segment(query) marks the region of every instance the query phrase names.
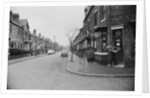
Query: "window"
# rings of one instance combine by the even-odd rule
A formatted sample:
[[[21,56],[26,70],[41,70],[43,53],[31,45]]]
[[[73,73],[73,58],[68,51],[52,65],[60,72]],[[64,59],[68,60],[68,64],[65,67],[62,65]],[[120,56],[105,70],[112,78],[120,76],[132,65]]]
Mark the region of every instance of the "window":
[[[94,48],[97,48],[97,41],[95,39],[94,44]]]
[[[13,42],[9,41],[9,48],[13,48]]]
[[[102,15],[102,19],[100,20],[103,20],[105,18],[106,6],[102,6],[101,15]]]
[[[20,28],[18,28],[18,35],[20,35]]]
[[[98,21],[97,16],[97,10],[94,15],[94,26],[96,26]]]
[[[29,40],[31,40],[31,35],[29,33]]]
[[[10,33],[12,33],[12,26],[11,23],[9,29]]]
[[[93,40],[91,40],[91,47],[93,47]]]
[[[103,31],[101,36],[102,42],[101,46],[102,48],[102,52],[106,52],[107,39],[107,36],[106,31]]]

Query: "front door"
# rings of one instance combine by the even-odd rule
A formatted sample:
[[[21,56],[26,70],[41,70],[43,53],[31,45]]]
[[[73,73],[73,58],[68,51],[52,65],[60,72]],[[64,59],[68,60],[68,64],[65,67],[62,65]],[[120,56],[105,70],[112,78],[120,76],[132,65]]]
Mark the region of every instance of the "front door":
[[[121,28],[117,29],[113,29],[112,32],[112,43],[116,50],[116,52],[113,52],[113,61],[114,59],[113,63],[114,61],[116,65],[119,64],[123,63],[123,36],[122,38],[123,34],[123,29]]]

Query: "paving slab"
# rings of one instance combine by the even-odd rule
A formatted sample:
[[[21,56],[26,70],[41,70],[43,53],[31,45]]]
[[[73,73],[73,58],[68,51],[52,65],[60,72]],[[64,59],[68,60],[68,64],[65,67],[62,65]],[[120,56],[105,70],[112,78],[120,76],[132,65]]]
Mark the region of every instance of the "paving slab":
[[[89,62],[85,59],[87,58],[82,57],[78,57],[78,56],[74,54],[74,59],[72,63],[69,59],[69,58],[68,56],[68,60],[66,64],[66,69],[71,72],[74,73],[83,75],[98,76],[112,76],[110,77],[119,76],[129,76],[134,77],[134,68],[123,68],[115,67],[117,68],[111,67],[107,67],[107,65],[103,65],[96,62]]]

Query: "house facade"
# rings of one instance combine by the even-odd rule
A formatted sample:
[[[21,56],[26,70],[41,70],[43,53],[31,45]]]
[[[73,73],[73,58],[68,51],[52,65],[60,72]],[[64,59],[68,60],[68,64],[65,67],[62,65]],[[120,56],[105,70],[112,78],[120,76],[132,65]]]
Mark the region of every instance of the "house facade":
[[[24,36],[23,41],[24,39],[24,50],[29,51],[31,50],[31,42],[30,29],[29,24],[27,19],[20,19],[19,21],[21,25],[23,28]]]
[[[30,29],[29,24],[27,19],[19,19],[19,14],[15,13],[14,14],[11,10],[10,12],[10,16],[9,29],[9,54],[12,55],[18,55],[26,53],[32,53],[37,51],[38,49],[40,52],[41,53],[45,53],[52,45],[52,44],[48,38],[43,38],[45,37],[40,34],[42,33],[36,34],[36,30],[33,30],[33,33],[30,32]]]
[[[74,50],[80,54],[85,55],[89,58],[92,58],[102,64],[109,65],[109,61],[111,57],[111,62],[115,62],[114,66],[120,64],[121,64],[125,67],[132,67],[134,66],[135,58],[135,46],[136,18],[136,6],[134,5],[118,5],[110,6],[104,5],[106,6],[87,6],[85,9],[85,15],[84,24],[80,31],[80,32],[74,41]],[[115,47],[116,52],[110,52],[109,48],[108,47],[110,46]],[[80,35],[84,35],[84,37],[82,36]],[[78,52],[81,51],[83,52]]]
[[[31,50],[33,53],[34,54],[38,49],[40,53],[44,53],[48,51],[48,49],[50,49],[52,45],[50,39],[46,38],[45,39],[43,35],[42,38],[40,32],[38,36],[37,33],[35,29],[34,28],[33,33],[30,33],[31,39],[31,43],[32,41],[31,46]]]
[[[11,12],[10,11],[10,16],[9,31],[10,31],[9,34],[9,48],[12,49],[12,48],[23,49],[24,48],[23,41],[23,35],[24,31],[23,33],[23,28],[20,23],[19,20],[19,15],[18,14],[14,14]]]

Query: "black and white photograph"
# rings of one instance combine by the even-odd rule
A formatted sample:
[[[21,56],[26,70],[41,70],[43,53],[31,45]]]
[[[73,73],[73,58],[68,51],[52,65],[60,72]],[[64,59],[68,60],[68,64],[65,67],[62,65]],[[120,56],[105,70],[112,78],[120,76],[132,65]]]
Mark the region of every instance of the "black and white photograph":
[[[141,89],[140,83],[141,83],[142,58],[140,50],[142,45],[140,36],[142,32],[142,19],[139,15],[142,11],[138,1],[138,3],[129,2],[127,3],[96,3],[98,2],[90,3],[85,3],[75,2],[71,3],[65,2],[50,2],[44,3],[40,2],[34,3],[7,3],[5,9],[4,32],[4,42],[3,54],[6,58],[3,57],[3,75],[7,75],[1,79],[3,79],[3,84],[2,88],[6,88],[5,91],[33,91],[70,91],[74,92],[79,91],[88,91],[92,93],[99,91],[106,92],[121,92],[119,93],[127,92],[132,93]]]
[[[134,91],[134,77],[135,59],[136,19],[136,5],[88,5],[86,6],[63,6],[31,7],[11,7],[10,10],[9,33],[8,66],[8,74],[7,89],[34,89],[63,90],[117,90]]]

